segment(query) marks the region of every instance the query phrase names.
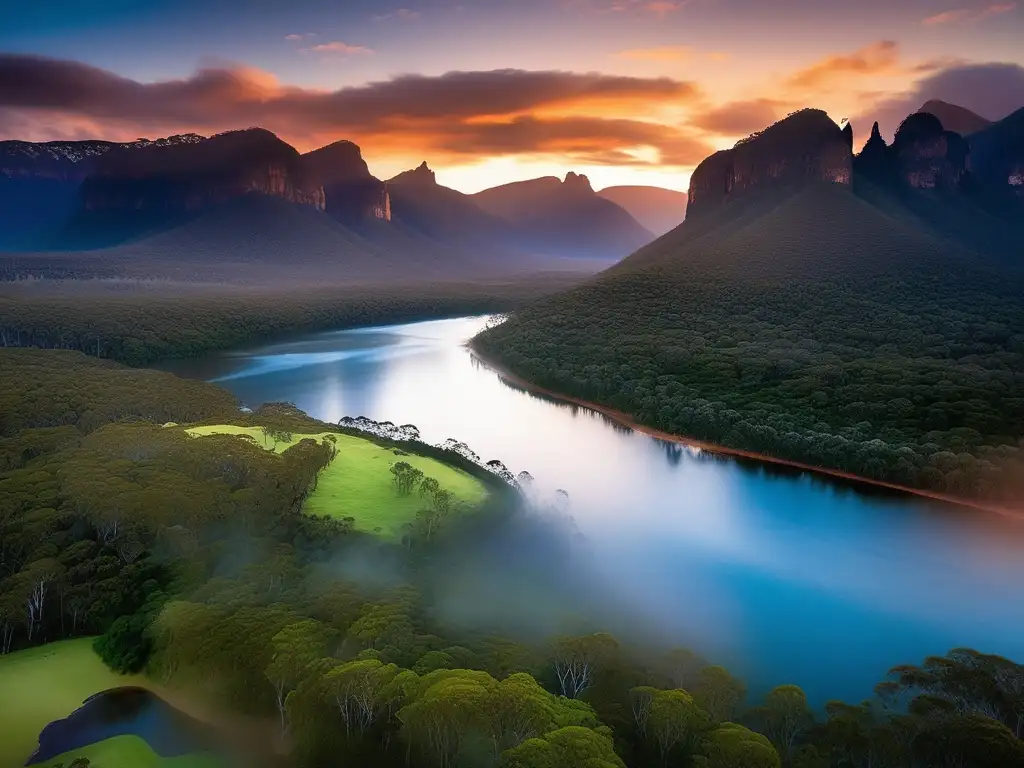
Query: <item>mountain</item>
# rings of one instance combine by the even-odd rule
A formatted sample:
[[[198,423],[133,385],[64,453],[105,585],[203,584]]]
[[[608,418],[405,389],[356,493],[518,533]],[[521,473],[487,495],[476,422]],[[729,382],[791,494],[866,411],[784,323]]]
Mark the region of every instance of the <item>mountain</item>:
[[[514,251],[515,230],[508,222],[483,210],[471,196],[437,183],[434,171],[424,162],[416,168],[401,173],[387,182],[391,203],[393,220],[414,231],[441,242],[463,247],[488,248],[507,255]]]
[[[806,108],[736,144],[734,148],[717,152],[700,163],[692,175],[688,196],[688,216],[726,204],[762,188],[787,188],[818,181],[847,185],[852,183],[853,134],[850,124],[841,130],[823,111]]]
[[[358,224],[370,219],[391,220],[390,198],[385,184],[371,174],[358,146],[352,142],[342,140],[302,155],[303,164],[309,175],[323,188],[325,197],[325,209],[331,216],[347,224]]]
[[[938,100],[929,100],[922,105],[918,112],[931,114],[938,118],[944,129],[955,132],[965,137],[982,130],[993,122],[963,107]]]
[[[154,140],[142,139],[125,143],[102,141],[58,141],[37,143],[21,141],[0,141],[0,248],[26,248],[38,244],[43,237],[61,227],[79,206],[79,189],[84,179],[94,172],[101,158],[112,151],[181,144],[192,144],[204,139],[193,133]]]
[[[702,162],[692,176],[687,217],[683,224],[577,288],[542,300],[474,339],[474,348],[516,374],[547,388],[614,409],[647,426],[736,449],[942,492],[995,497],[1024,464],[1015,436],[1024,434],[1024,352],[1017,339],[1024,322],[1024,213],[1013,218],[991,202],[1020,188],[1010,182],[1023,144],[1018,113],[966,141],[927,113],[908,116],[891,147],[874,135],[858,158],[852,156],[852,128],[838,126],[822,112],[807,109]],[[982,156],[983,176],[970,171],[974,149]]]
[[[972,174],[977,176],[985,186],[1007,190],[1024,200],[1024,107],[1002,120],[971,136],[970,142]]]
[[[625,210],[613,202],[597,195],[593,190],[587,177],[569,172],[563,181],[553,177],[546,177],[494,187],[472,195],[473,201],[486,211],[507,221],[518,230],[517,244],[531,252],[608,259],[619,259],[654,238],[652,234],[641,225]]]
[[[637,186],[625,185],[604,188],[596,193],[600,196],[616,204],[628,212],[640,224],[656,236],[660,236],[679,225],[685,217],[688,198],[686,193],[653,186]]]

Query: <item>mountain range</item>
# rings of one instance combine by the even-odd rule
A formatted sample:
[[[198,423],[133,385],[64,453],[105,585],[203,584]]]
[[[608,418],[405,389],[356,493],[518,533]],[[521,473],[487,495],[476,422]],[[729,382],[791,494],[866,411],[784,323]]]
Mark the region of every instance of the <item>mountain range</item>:
[[[949,494],[1006,498],[1024,465],[1019,439],[1024,425],[1024,108],[991,125],[970,118],[968,111],[948,105],[940,109],[953,123],[974,131],[965,136],[948,128],[936,114],[918,111],[905,119],[889,145],[874,125],[861,153],[854,154],[853,126],[835,124],[822,110],[802,110],[703,161],[692,173],[686,221],[582,285],[539,301],[477,337],[474,347],[512,372],[540,386],[625,413],[640,424],[733,449]]]
[[[543,178],[532,182],[531,207],[493,204],[508,193],[504,186],[470,196],[439,184],[427,163],[385,181],[372,176],[357,144],[342,140],[303,155],[269,131],[253,128],[205,137],[191,134],[125,143],[98,141],[33,143],[16,141],[0,142],[0,250],[19,251],[22,265],[59,264],[61,273],[103,264],[106,272],[186,277],[207,273],[221,278],[233,269],[249,277],[287,269],[296,277],[315,278],[328,274],[345,279],[471,277],[550,269],[595,270],[632,252],[655,237],[624,208],[596,194],[585,177],[570,173],[564,182]]]

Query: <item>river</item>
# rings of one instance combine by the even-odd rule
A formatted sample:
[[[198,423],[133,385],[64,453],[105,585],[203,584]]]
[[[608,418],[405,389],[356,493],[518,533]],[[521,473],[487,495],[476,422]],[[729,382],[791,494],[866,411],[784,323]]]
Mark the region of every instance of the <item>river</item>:
[[[675,642],[692,646],[744,677],[755,692],[779,683],[801,684],[816,705],[834,697],[859,702],[891,667],[964,645],[1024,661],[1024,521],[857,486],[810,474],[703,453],[629,430],[588,409],[557,403],[511,385],[473,356],[464,343],[486,324],[486,318],[464,318],[325,333],[163,366],[181,375],[210,380],[234,392],[248,406],[288,400],[318,419],[334,422],[346,415],[415,424],[429,443],[453,437],[468,443],[484,460],[498,458],[514,472],[529,470],[542,492],[568,491],[574,519],[603,568],[612,598],[627,601],[653,632]]]

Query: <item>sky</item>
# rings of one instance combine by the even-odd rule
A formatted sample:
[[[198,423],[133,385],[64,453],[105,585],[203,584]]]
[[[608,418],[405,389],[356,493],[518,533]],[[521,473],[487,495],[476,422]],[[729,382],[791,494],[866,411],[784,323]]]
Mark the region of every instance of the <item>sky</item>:
[[[161,0],[145,3],[134,0],[9,0],[0,4],[0,139],[46,140],[96,138],[124,140],[186,132],[209,133],[258,125],[271,130],[303,152],[345,138],[359,144],[373,174],[385,179],[427,160],[442,184],[469,192],[512,181],[573,171],[588,174],[595,188],[621,184],[650,184],[686,191],[691,171],[703,158],[803,107],[816,107],[853,122],[856,144],[864,143],[876,118],[887,136],[928,98],[942,98],[997,120],[1024,105],[1024,2],[981,0],[358,0]]]

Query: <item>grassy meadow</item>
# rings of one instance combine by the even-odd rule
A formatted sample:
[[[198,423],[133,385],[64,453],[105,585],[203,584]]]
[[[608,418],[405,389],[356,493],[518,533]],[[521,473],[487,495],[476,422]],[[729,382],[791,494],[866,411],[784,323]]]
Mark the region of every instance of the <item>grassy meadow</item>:
[[[122,676],[108,669],[92,649],[92,638],[56,642],[0,657],[0,767],[21,766],[35,749],[40,731],[51,721],[65,717],[80,707],[86,698],[101,691],[122,686],[148,687],[146,678],[139,676]]]
[[[225,768],[225,762],[214,755],[205,753],[196,753],[171,757],[162,757],[153,751],[145,741],[137,736],[123,735],[104,740],[95,744],[75,750],[45,762],[38,764],[42,768],[68,767],[74,758],[89,758],[91,768]]]
[[[353,517],[356,529],[386,536],[399,535],[403,525],[415,519],[416,512],[429,504],[415,491],[404,497],[397,494],[390,469],[395,462],[405,461],[439,482],[442,488],[450,490],[461,504],[474,505],[483,501],[488,492],[482,483],[467,473],[432,458],[411,454],[399,456],[392,450],[362,438],[332,432],[293,434],[291,441],[275,443],[267,439],[260,428],[222,424],[191,428],[186,431],[193,435],[229,434],[246,435],[268,450],[283,452],[303,439],[323,440],[329,434],[336,439],[337,457],[321,474],[316,489],[307,500],[305,509],[308,513],[338,518]]]

